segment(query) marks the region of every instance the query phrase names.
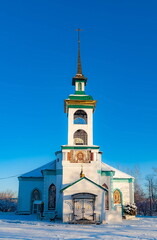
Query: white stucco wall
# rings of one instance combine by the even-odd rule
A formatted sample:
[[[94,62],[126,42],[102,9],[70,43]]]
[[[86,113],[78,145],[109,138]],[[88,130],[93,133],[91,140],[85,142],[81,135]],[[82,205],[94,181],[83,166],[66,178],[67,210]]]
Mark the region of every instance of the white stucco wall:
[[[43,179],[35,178],[37,179],[33,178],[31,179],[33,180],[21,178],[19,181],[19,188],[18,205],[18,213],[25,213],[30,214],[31,212],[31,198],[33,190],[38,189],[41,195],[41,199],[42,201],[44,196],[43,191]]]
[[[100,166],[99,162],[94,161],[90,163],[72,163],[65,161],[67,162],[63,162],[63,187],[65,187],[67,185],[76,181],[80,178],[80,173],[83,166],[83,173],[85,176],[86,177],[90,179],[98,184],[100,184],[100,174],[98,174],[98,170],[100,170]]]
[[[134,191],[133,193],[132,183],[130,183],[127,179],[125,180],[122,181],[122,180],[117,181],[119,180],[116,181],[115,179],[113,182],[113,190],[118,189],[121,191],[122,195],[122,197],[123,205],[127,204],[134,203],[134,197],[133,199]]]

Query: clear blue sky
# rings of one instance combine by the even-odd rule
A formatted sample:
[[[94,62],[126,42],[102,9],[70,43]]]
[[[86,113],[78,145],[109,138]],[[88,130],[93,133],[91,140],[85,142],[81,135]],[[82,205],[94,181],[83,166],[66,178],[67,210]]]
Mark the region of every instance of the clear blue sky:
[[[63,111],[63,101],[69,94],[75,92],[70,82],[76,71],[77,49],[77,33],[73,30],[79,27],[85,30],[81,34],[81,55],[84,75],[89,78],[85,93],[92,95],[98,102],[94,117],[94,144],[100,145],[103,152],[103,161],[116,167],[120,165],[120,169],[131,168],[137,164],[144,175],[150,172],[152,167],[157,165],[157,1],[142,1],[134,0],[130,1],[120,0],[74,1],[70,0],[50,1],[35,0],[19,1],[6,0],[0,2],[0,178],[12,176],[24,173],[48,162],[54,159],[54,152],[60,150],[60,146],[67,143],[67,118]],[[0,181],[0,191],[7,189],[17,190],[17,178],[12,178]]]

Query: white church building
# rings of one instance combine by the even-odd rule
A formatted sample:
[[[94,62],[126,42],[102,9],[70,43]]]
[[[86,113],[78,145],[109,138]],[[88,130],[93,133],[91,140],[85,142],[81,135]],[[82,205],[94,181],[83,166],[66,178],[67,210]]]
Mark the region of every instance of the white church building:
[[[118,170],[113,167],[108,165],[102,161],[102,153],[99,146],[93,144],[93,116],[96,106],[96,102],[91,96],[86,94],[85,91],[87,80],[82,73],[80,54],[80,42],[78,39],[78,59],[77,74],[72,80],[72,84],[75,89],[75,93],[70,95],[65,101],[65,105],[64,110],[68,118],[68,141],[67,145],[62,145],[60,151],[55,152],[56,159],[36,169],[24,174],[19,177],[18,213],[19,214],[35,214],[39,212],[42,212],[43,217],[49,219],[59,218],[64,222],[70,222],[72,223],[85,221],[86,222],[108,222],[112,219],[122,219],[123,206],[127,204],[134,204],[134,178],[127,174]]]

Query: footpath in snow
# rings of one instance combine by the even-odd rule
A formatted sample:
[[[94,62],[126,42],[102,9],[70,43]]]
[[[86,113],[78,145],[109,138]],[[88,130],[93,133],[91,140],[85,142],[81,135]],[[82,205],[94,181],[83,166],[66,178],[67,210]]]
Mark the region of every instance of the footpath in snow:
[[[144,218],[136,218],[133,220],[125,220],[120,224],[115,224],[93,225],[85,225],[63,224],[60,222],[56,222],[54,223],[46,221],[41,221],[37,220],[36,216],[30,216],[16,215],[13,213],[0,213],[0,239],[5,240],[49,240],[54,239],[58,240],[63,239],[83,240],[87,239],[124,240],[134,240],[138,239],[143,240],[157,240],[157,218],[150,217]]]

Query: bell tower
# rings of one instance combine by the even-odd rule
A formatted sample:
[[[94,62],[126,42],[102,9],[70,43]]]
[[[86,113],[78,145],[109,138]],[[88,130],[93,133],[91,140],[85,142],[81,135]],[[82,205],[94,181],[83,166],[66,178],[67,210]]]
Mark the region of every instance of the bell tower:
[[[72,79],[72,85],[74,86],[75,90],[74,94],[70,94],[67,99],[64,100],[65,105],[64,109],[67,114],[68,120],[68,140],[67,145],[62,145],[62,165],[64,166],[63,175],[63,182],[66,183],[68,182],[70,178],[74,180],[78,179],[80,176],[80,172],[83,166],[85,176],[89,175],[93,176],[95,173],[95,181],[98,181],[97,177],[96,172],[100,168],[101,154],[99,151],[99,146],[93,144],[93,114],[96,106],[96,102],[91,96],[86,94],[85,88],[87,83],[87,78],[83,75],[81,63],[80,46],[80,29],[77,29],[78,33],[78,52],[77,67],[77,71],[76,75]],[[90,173],[88,172],[90,168]]]
[[[101,157],[102,153],[99,151],[100,147],[93,144],[93,114],[95,110],[96,104],[96,100],[93,99],[92,96],[86,94],[86,90],[87,78],[83,75],[81,63],[80,46],[80,29],[77,29],[78,33],[78,52],[77,67],[77,71],[76,75],[72,79],[72,84],[74,87],[74,94],[70,94],[64,102],[65,103],[64,108],[66,114],[67,112],[68,122],[68,140],[67,145],[62,145],[62,155],[63,177],[63,186],[69,183],[76,181],[80,178],[87,177],[99,184],[100,180],[100,174],[97,173],[101,171]]]
[[[83,75],[82,70],[81,62],[80,49],[80,29],[78,29],[78,56],[77,67],[77,71],[76,75],[72,78],[72,85],[75,86],[75,94],[73,94],[69,95],[68,99],[65,100],[65,112],[67,113],[68,117],[68,145],[71,146],[93,146],[93,113],[96,105],[96,101],[89,95],[86,95],[85,90],[85,89],[87,82],[87,78]]]

